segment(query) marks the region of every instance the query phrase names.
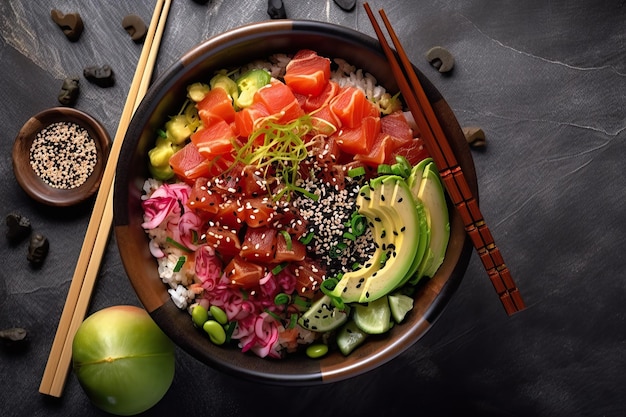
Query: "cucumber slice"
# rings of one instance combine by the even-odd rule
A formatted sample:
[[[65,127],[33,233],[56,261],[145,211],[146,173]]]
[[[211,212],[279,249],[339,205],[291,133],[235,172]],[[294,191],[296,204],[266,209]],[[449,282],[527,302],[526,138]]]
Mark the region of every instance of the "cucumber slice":
[[[391,313],[391,315],[396,323],[401,323],[404,319],[407,313],[413,308],[413,304],[414,300],[410,296],[403,294],[394,294],[388,296],[388,301]]]
[[[364,342],[368,335],[359,328],[353,320],[350,320],[341,327],[337,334],[336,341],[339,349],[343,355],[349,355],[350,353]]]
[[[381,334],[386,332],[390,329],[391,313],[388,300],[388,296],[384,296],[366,304],[357,304],[353,310],[353,319],[357,326],[364,332],[370,334]]]

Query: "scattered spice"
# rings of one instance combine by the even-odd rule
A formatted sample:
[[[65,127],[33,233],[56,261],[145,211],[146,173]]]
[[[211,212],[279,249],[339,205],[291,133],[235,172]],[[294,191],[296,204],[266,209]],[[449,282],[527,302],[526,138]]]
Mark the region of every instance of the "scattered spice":
[[[47,238],[41,234],[37,233],[32,236],[30,241],[27,258],[30,263],[36,266],[40,266],[45,259],[49,251],[49,242]]]
[[[30,148],[30,164],[35,173],[49,186],[60,189],[72,189],[83,185],[92,173],[97,162],[97,151],[95,141],[84,128],[75,123],[69,122],[56,122],[41,130],[36,136]]]
[[[84,26],[82,19],[79,13],[73,13],[63,14],[60,10],[53,9],[51,12],[51,17],[54,22],[59,26],[65,35],[70,41],[74,42],[78,40],[83,32]]]
[[[16,243],[27,237],[31,231],[31,224],[29,219],[23,216],[18,213],[11,213],[7,215],[6,220],[7,230],[6,235],[8,240],[12,243]]]
[[[74,105],[78,97],[80,88],[79,87],[79,79],[76,77],[69,77],[64,79],[60,92],[58,96],[58,101],[62,104],[68,106]]]

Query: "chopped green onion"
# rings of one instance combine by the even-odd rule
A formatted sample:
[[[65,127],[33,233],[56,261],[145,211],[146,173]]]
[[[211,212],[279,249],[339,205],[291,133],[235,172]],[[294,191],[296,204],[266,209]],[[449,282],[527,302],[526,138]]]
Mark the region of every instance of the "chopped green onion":
[[[342,310],[345,306],[345,305],[342,299],[332,294],[332,292],[338,283],[338,278],[328,278],[322,282],[320,286],[320,290],[331,299],[332,302],[337,308]]]
[[[314,232],[309,232],[304,236],[299,239],[299,240],[302,244],[307,245],[311,242],[314,237]]]
[[[166,138],[167,136],[166,132],[162,129],[158,129],[157,131],[157,135],[162,138]]]
[[[180,256],[178,259],[176,264],[173,270],[173,272],[179,272],[182,268],[186,260],[186,257],[184,256]]]
[[[166,242],[182,250],[190,253],[193,252],[193,251],[182,244],[178,242],[170,237],[166,237]]]
[[[351,168],[353,169],[348,170],[348,176],[352,178],[354,178],[365,175],[366,172],[364,167],[362,166],[358,166],[360,167]]]
[[[336,286],[338,282],[339,281],[335,278],[328,278],[322,282],[320,286],[320,289],[324,294],[329,295],[330,292],[332,292]]]
[[[352,233],[356,236],[360,236],[364,234],[367,228],[367,222],[366,217],[356,212],[354,212],[351,219],[351,225]]]
[[[343,242],[339,242],[332,248],[331,249],[329,255],[332,258],[338,258],[342,255],[344,250],[347,248],[347,244]]]
[[[288,304],[291,298],[288,294],[282,293],[280,293],[276,295],[274,299],[274,303],[277,305],[281,305]]]
[[[352,265],[352,270],[355,271],[361,268],[361,264],[358,262],[354,262]]]
[[[310,302],[302,297],[296,296],[293,300],[293,304],[299,307],[305,308],[309,308],[310,306]]]
[[[349,240],[354,241],[356,240],[356,236],[353,234],[348,232],[344,232],[342,236],[344,239],[348,239]]]
[[[281,322],[281,318],[275,313],[267,308],[265,308],[264,311],[273,318],[277,321]]]
[[[391,169],[393,174],[398,175],[404,178],[408,178],[410,176],[412,167],[406,158],[400,155],[396,155],[396,163],[392,165]]]
[[[331,301],[335,306],[337,309],[342,310],[345,308],[345,303],[344,303],[342,298],[341,297],[331,296],[330,295]]]
[[[383,175],[392,174],[392,169],[390,165],[386,164],[380,164],[377,169],[377,173],[380,175]]]
[[[291,251],[292,249],[292,242],[291,235],[285,230],[280,230],[279,232],[284,238],[286,243],[286,247],[287,251]]]
[[[282,271],[287,265],[286,261],[282,263],[277,265],[271,270],[272,275],[276,275]]]
[[[192,242],[197,245],[201,245],[207,242],[205,240],[204,238],[200,238],[197,231],[195,230],[191,230],[192,238]]]
[[[233,333],[235,329],[237,322],[235,321],[233,321],[228,323],[225,330],[226,336],[226,342],[224,343],[229,343],[231,339]]]
[[[293,329],[297,323],[298,315],[297,313],[292,313],[290,317],[290,320],[288,326],[289,329]]]

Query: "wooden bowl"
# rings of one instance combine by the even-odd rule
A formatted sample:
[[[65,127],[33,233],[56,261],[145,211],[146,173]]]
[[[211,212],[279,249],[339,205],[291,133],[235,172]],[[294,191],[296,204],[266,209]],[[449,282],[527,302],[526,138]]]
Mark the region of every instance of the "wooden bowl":
[[[30,118],[21,129],[16,137],[12,151],[13,169],[16,179],[25,192],[36,201],[52,206],[70,206],[81,202],[92,196],[99,187],[110,149],[111,141],[106,129],[95,119],[82,111],[73,108],[55,107],[43,111]],[[95,163],[89,163],[92,168],[88,177],[80,179],[70,185],[61,184],[57,181],[44,181],[44,174],[36,172],[31,163],[31,156],[41,141],[37,139],[43,130],[58,123],[68,126],[77,125],[85,131],[95,146],[95,151],[91,145],[91,152],[95,152]],[[87,164],[82,164],[80,168],[75,160],[71,167],[60,171],[65,178],[73,178],[73,173],[85,168]]]
[[[336,351],[316,361],[298,354],[280,360],[262,359],[234,348],[215,346],[193,325],[187,312],[178,309],[170,299],[167,289],[158,276],[156,261],[149,252],[147,235],[141,227],[143,221],[141,204],[142,186],[148,175],[147,152],[153,145],[157,132],[169,115],[176,114],[185,99],[187,84],[206,79],[215,70],[242,65],[258,58],[265,58],[274,53],[293,53],[302,48],[315,49],[320,55],[343,58],[352,64],[369,72],[390,92],[398,91],[390,68],[377,40],[353,30],[327,23],[308,21],[277,20],[244,26],[214,37],[193,48],[157,79],[138,108],[127,132],[116,173],[114,205],[114,224],[117,243],[125,269],[140,300],[156,322],[174,342],[201,361],[215,368],[240,377],[271,384],[308,385],[344,380],[379,367],[399,355],[421,338],[434,323],[461,282],[472,252],[472,247],[459,216],[449,202],[451,235],[444,262],[436,274],[422,285],[415,297],[415,305],[404,323],[395,326],[383,337],[373,337],[347,357]],[[456,118],[444,99],[428,80],[420,73],[425,89],[473,192],[477,195],[476,174],[468,145]]]

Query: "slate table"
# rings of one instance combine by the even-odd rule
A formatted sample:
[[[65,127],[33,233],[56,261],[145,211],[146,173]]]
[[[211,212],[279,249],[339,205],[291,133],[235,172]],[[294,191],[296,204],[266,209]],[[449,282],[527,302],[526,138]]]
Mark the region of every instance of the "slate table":
[[[623,214],[626,204],[626,6],[623,0],[539,1],[455,1],[371,0],[373,9],[384,7],[414,62],[426,73],[450,104],[462,126],[480,126],[487,136],[487,148],[472,152],[478,175],[482,211],[529,307],[526,311],[507,318],[477,256],[473,256],[460,288],[432,330],[408,351],[380,369],[347,381],[315,387],[283,388],[242,381],[209,368],[178,349],[175,381],[164,399],[145,415],[259,416],[382,416],[404,415],[445,416],[626,416],[626,255],[626,220]],[[113,138],[141,49],[121,27],[122,17],[133,12],[149,22],[155,2],[144,0],[128,2],[2,0],[0,10],[0,215],[16,211],[30,218],[33,228],[49,237],[52,250],[41,269],[30,268],[26,259],[27,242],[15,246],[0,238],[0,328],[19,326],[29,329],[29,347],[20,354],[0,350],[0,416],[84,416],[105,414],[92,406],[72,374],[60,399],[40,395],[38,388],[87,225],[92,201],[72,208],[54,209],[35,203],[21,189],[12,175],[11,146],[20,126],[36,112],[58,105],[57,98],[64,77],[81,74],[84,66],[110,64],[117,77],[115,86],[104,90],[81,79],[81,95],[75,107],[88,112],[103,123]],[[191,46],[224,30],[268,18],[265,0],[211,1],[202,5],[189,0],[174,0],[155,71],[155,77]],[[113,237],[108,245],[89,313],[114,304],[140,305],[127,279]],[[352,12],[344,12],[331,0],[284,1],[289,18],[321,20],[344,25],[374,36],[360,1]],[[71,44],[49,17],[51,9],[80,13],[86,26],[80,40]],[[444,77],[426,62],[425,51],[438,44],[449,49],[457,59],[454,72]]]

